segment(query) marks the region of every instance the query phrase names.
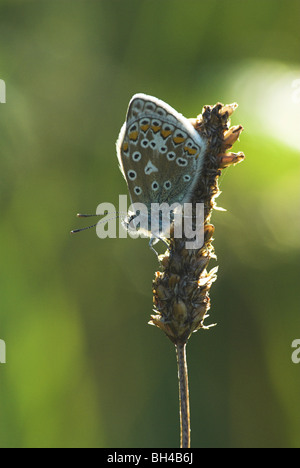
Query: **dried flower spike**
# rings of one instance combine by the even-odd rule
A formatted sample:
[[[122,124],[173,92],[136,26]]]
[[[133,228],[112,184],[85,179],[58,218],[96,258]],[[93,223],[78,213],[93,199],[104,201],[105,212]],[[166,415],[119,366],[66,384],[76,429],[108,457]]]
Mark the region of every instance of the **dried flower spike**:
[[[215,204],[215,198],[219,195],[218,180],[221,173],[221,169],[240,162],[244,159],[244,154],[227,152],[239,137],[243,129],[242,125],[229,127],[229,117],[237,107],[237,103],[229,105],[216,104],[215,106],[205,106],[203,113],[195,119],[190,119],[196,129],[207,142],[204,165],[200,179],[193,196],[193,204],[204,203],[205,211],[204,244],[199,250],[189,250],[185,249],[186,238],[171,238],[169,250],[161,258],[161,264],[162,272],[157,273],[153,283],[154,312],[149,323],[161,328],[175,345],[185,344],[192,333],[202,328],[207,328],[204,324],[204,320],[210,307],[209,291],[212,284],[216,279],[216,268],[208,272],[207,268],[210,258],[215,256],[212,244],[214,227],[210,222],[211,214]]]
[[[204,203],[204,244],[199,250],[186,250],[185,245],[187,238],[170,238],[170,249],[160,257],[162,271],[156,274],[153,283],[153,292],[154,312],[149,323],[161,329],[176,346],[177,353],[180,399],[181,447],[190,447],[189,396],[186,357],[186,344],[192,333],[200,329],[208,328],[213,325],[205,326],[204,322],[210,308],[209,292],[212,284],[217,279],[217,268],[207,271],[210,258],[215,257],[212,244],[214,231],[214,227],[210,222],[212,211],[215,206],[215,198],[219,195],[218,180],[223,168],[239,163],[245,158],[244,154],[227,152],[238,139],[243,129],[242,125],[230,127],[229,118],[237,107],[236,103],[224,106],[219,103],[214,106],[205,106],[201,115],[189,121],[207,142],[207,148],[204,158],[204,166],[198,183],[193,195],[192,204]]]

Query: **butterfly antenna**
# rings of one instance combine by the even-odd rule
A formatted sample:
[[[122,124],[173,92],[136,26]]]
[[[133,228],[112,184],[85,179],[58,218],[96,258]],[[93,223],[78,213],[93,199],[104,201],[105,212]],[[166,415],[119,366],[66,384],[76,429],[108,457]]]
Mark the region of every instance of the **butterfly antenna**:
[[[97,224],[96,222],[96,224],[83,228],[78,229],[74,230],[71,231],[71,234],[77,233],[82,231],[87,230],[96,226]],[[101,215],[93,214],[82,214],[78,213],[77,216],[78,217],[92,217],[99,216]]]
[[[102,216],[99,214],[100,215],[94,214],[81,214],[79,213],[75,216],[80,217],[89,217]]]
[[[72,234],[87,230],[97,226],[98,223],[96,223],[96,224],[82,228],[73,230],[72,229],[71,234]],[[84,218],[90,217],[103,216],[103,214],[83,214],[79,213],[78,212],[77,217]],[[116,212],[116,217],[108,218],[110,219],[114,219],[120,217],[120,213],[123,214],[126,212]],[[102,222],[106,222],[108,220],[106,220]],[[127,213],[126,214],[127,216]]]
[[[75,216],[80,217],[90,217],[103,216],[103,212],[102,214],[81,214],[79,213]],[[116,211],[115,214],[116,212],[116,217],[120,217],[120,214],[124,214],[127,215],[128,213],[124,211]]]
[[[84,228],[82,228],[74,230],[71,231],[71,234],[77,233],[82,231],[87,230],[96,226],[97,226],[98,223],[95,224]]]

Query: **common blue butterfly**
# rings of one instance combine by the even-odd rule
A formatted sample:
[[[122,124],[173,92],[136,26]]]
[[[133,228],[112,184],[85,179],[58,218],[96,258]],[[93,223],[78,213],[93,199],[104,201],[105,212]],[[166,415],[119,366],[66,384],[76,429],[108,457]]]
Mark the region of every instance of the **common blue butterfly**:
[[[163,232],[154,231],[151,222],[151,213],[154,205],[166,203],[170,206],[176,204],[180,206],[191,201],[193,192],[201,174],[206,146],[206,142],[195,129],[189,120],[163,101],[148,95],[140,93],[134,95],[129,104],[125,122],[122,127],[117,142],[117,152],[120,168],[127,183],[132,204],[142,204],[146,207],[148,215],[146,233],[150,238],[150,245],[165,237]],[[128,220],[127,227],[136,216],[132,215]]]

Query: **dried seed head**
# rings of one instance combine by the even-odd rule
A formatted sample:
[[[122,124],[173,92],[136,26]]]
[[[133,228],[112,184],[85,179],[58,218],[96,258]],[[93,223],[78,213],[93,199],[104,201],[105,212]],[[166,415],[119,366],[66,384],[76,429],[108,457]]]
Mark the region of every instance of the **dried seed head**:
[[[245,155],[241,152],[237,153],[223,153],[218,155],[218,156],[220,159],[220,168],[225,168],[231,165],[235,165],[241,162],[245,159]]]
[[[238,139],[240,135],[243,130],[243,128],[240,124],[239,126],[232,127],[227,131],[224,134],[224,138],[223,147],[226,149],[228,149],[232,147],[233,145]]]
[[[183,323],[186,321],[187,317],[187,308],[184,302],[180,299],[178,299],[173,305],[173,311],[174,317],[177,322]]]
[[[207,272],[207,267],[210,259],[215,257],[212,241],[215,228],[210,222],[212,210],[216,206],[215,201],[220,192],[218,186],[218,179],[223,168],[241,162],[245,157],[243,153],[230,153],[226,152],[238,139],[243,129],[241,125],[229,128],[229,118],[237,107],[236,103],[224,106],[220,102],[214,106],[205,106],[201,115],[189,121],[206,141],[207,145],[202,172],[192,197],[192,203],[204,203],[204,244],[200,249],[190,250],[186,248],[186,239],[174,238],[171,231],[169,251],[160,257],[163,272],[157,272],[153,283],[154,305],[154,312],[149,323],[162,329],[174,344],[185,344],[192,333],[202,328],[208,328],[203,324],[210,306],[209,294],[212,283],[217,279],[217,267]]]
[[[223,106],[220,110],[220,115],[224,115],[227,114],[229,118],[237,108],[238,106],[238,104],[237,103],[233,103],[228,105]]]
[[[174,288],[176,284],[178,284],[180,280],[180,276],[176,274],[171,274],[170,278],[169,279],[169,286],[172,288]]]
[[[166,288],[161,284],[159,284],[156,289],[156,294],[159,300],[166,300],[168,297],[168,289]]]

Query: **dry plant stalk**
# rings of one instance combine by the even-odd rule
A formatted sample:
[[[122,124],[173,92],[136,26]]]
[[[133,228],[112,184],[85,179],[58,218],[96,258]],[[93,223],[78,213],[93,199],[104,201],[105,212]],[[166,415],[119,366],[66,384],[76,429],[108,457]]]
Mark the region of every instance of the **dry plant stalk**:
[[[204,158],[204,166],[192,199],[193,207],[197,203],[204,203],[204,244],[199,250],[185,249],[186,237],[178,238],[171,237],[169,249],[160,258],[162,271],[156,271],[153,283],[154,312],[149,323],[160,328],[176,346],[178,367],[180,410],[181,440],[181,448],[190,448],[190,418],[188,380],[186,357],[186,344],[192,333],[210,327],[203,324],[210,306],[209,292],[212,284],[216,279],[217,267],[207,271],[209,261],[214,256],[214,249],[212,243],[214,231],[214,227],[210,222],[212,211],[216,205],[215,198],[219,195],[218,180],[222,169],[240,162],[245,158],[244,153],[233,153],[228,151],[237,140],[243,129],[242,125],[231,127],[229,118],[237,107],[237,104],[225,105],[219,103],[214,106],[205,106],[202,113],[196,118],[190,120],[194,127],[207,142],[207,148]]]

